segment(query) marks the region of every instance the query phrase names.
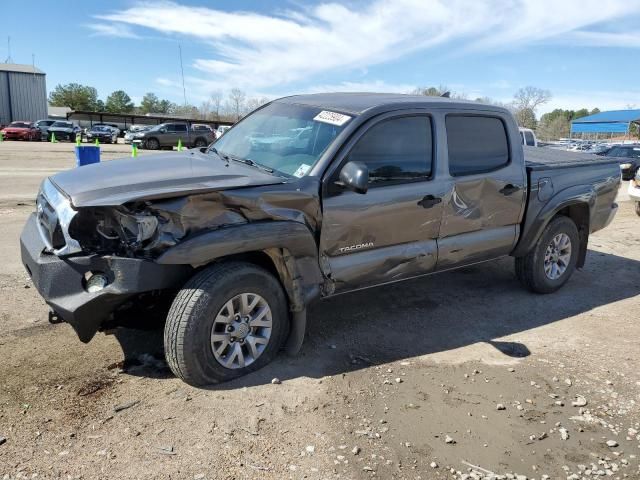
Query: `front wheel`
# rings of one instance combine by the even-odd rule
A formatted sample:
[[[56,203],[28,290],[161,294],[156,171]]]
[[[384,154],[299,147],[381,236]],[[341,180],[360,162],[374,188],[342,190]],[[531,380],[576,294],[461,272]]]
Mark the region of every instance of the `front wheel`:
[[[515,263],[516,274],[523,286],[536,293],[551,293],[559,289],[568,281],[575,269],[580,245],[579,233],[575,224],[570,218],[563,216],[558,216],[549,223],[543,232],[538,241],[527,255],[516,258]]]
[[[145,144],[146,148],[150,149],[151,150],[157,150],[160,148],[160,144],[158,140],[155,138],[150,138],[146,140]]]
[[[275,357],[285,341],[289,331],[289,320],[286,298],[278,281],[266,270],[248,263],[231,262],[212,265],[195,275],[180,291],[174,301],[169,312],[164,334],[165,353],[168,365],[176,376],[193,386],[202,386],[226,381],[256,370],[267,364]]]

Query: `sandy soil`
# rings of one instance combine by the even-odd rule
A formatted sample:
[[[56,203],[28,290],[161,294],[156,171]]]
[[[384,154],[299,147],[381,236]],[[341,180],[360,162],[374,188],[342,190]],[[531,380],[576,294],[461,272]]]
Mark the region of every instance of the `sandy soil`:
[[[30,283],[20,263],[18,238],[42,177],[73,165],[72,144],[0,143],[0,345],[0,452],[0,478],[330,479],[396,478],[400,479],[463,478],[479,478],[484,474],[518,474],[525,478],[640,478],[640,375],[639,362],[640,330],[640,220],[624,197],[613,225],[591,237],[587,264],[561,291],[549,296],[530,295],[517,285],[511,259],[322,301],[310,311],[310,326],[303,352],[296,358],[281,357],[258,373],[211,389],[193,389],[171,376],[163,360],[161,328],[150,331],[118,330],[115,335],[99,335],[88,345],[81,344],[67,325],[49,325],[46,306]],[[128,146],[105,146],[103,158],[128,154]],[[270,383],[277,376],[282,384]]]

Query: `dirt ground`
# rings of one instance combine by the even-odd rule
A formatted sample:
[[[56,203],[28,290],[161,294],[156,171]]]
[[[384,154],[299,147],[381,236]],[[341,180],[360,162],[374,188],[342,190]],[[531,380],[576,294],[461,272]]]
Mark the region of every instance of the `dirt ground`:
[[[0,478],[334,479],[434,479],[491,477],[491,473],[519,479],[640,478],[640,353],[640,221],[627,198],[621,194],[620,211],[611,226],[591,237],[587,264],[559,293],[545,296],[533,295],[519,288],[510,259],[318,302],[309,314],[308,338],[298,358],[282,357],[253,375],[209,389],[193,389],[172,376],[163,360],[162,331],[119,330],[113,335],[100,334],[88,345],[80,343],[68,325],[49,325],[46,306],[29,281],[19,259],[19,235],[42,177],[73,165],[72,145],[64,144],[0,142],[0,367]],[[128,146],[104,146],[103,159],[128,154]]]

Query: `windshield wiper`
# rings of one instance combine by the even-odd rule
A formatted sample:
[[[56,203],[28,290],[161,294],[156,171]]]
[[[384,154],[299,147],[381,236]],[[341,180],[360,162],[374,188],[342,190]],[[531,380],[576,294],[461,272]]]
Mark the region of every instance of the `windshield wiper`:
[[[247,165],[252,166],[272,174],[273,172],[274,174],[274,169],[271,168],[260,164],[250,159],[238,157],[223,153],[226,157],[231,158],[231,159],[240,163],[243,163]]]
[[[207,154],[211,152],[215,154],[221,159],[225,161],[227,166],[229,165],[229,156],[222,152],[219,152],[214,146],[210,146],[207,152]]]

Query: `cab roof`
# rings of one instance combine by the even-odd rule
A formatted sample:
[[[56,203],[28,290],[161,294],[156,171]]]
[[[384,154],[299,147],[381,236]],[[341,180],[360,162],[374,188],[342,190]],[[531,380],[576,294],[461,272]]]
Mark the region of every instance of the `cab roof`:
[[[375,108],[384,107],[391,109],[399,107],[404,108],[418,107],[416,108],[447,106],[453,108],[467,109],[480,107],[503,112],[503,108],[470,101],[431,96],[387,93],[357,93],[341,92],[339,93],[325,93],[298,95],[290,96],[278,99],[277,102],[306,105],[358,115]]]

